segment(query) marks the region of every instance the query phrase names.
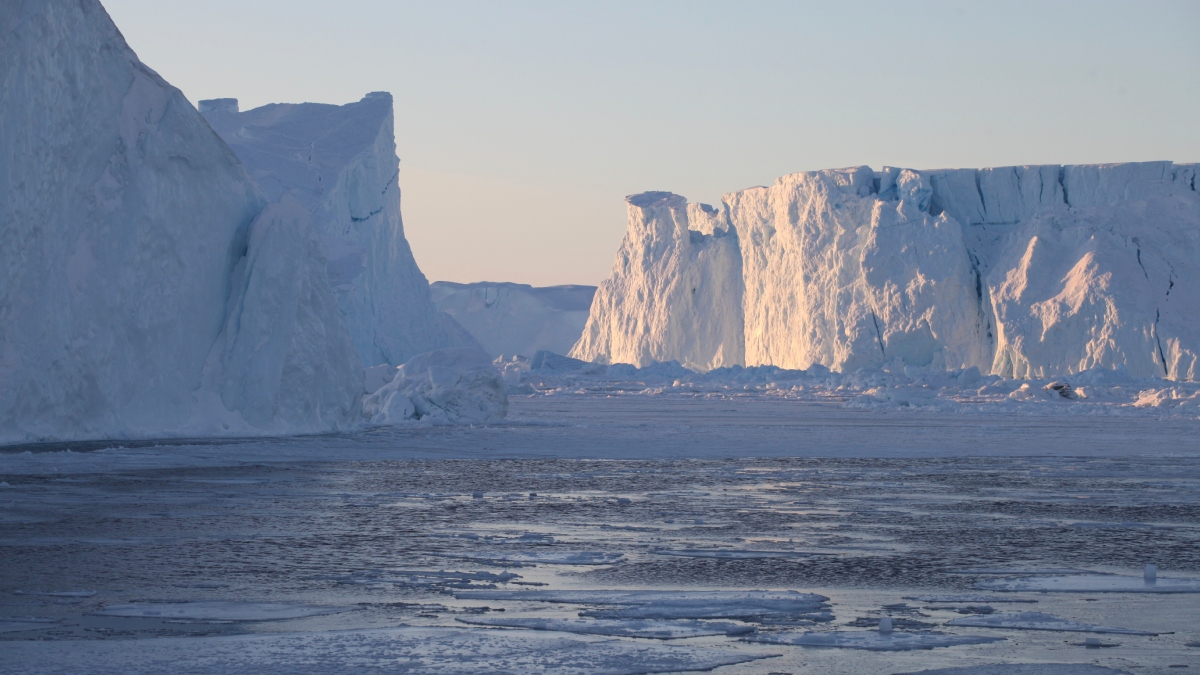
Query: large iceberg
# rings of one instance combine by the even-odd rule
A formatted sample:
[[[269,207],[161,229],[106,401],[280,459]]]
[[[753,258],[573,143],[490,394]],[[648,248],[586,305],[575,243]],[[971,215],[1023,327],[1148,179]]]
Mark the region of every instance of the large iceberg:
[[[581,285],[538,287],[523,284],[498,282],[459,283],[441,281],[430,284],[434,305],[457,321],[494,358],[517,355],[530,357],[544,350],[564,355],[579,340],[587,320],[596,287]]]
[[[357,102],[341,106],[315,103],[273,104],[240,113],[236,98],[199,101],[200,112],[229,145],[270,199],[276,199],[287,193],[311,211],[313,221],[324,244],[329,278],[363,366],[368,367],[383,363],[400,365],[416,354],[450,347],[475,347],[479,346],[452,318],[435,310],[427,281],[417,265],[403,231],[392,96],[377,91]]]
[[[139,61],[97,0],[0,0],[0,410],[0,443],[74,439],[285,434],[325,431],[363,424],[364,363],[400,363],[423,351],[475,342],[451,318],[434,310],[425,280],[414,263],[400,225],[390,96],[372,95],[352,106],[277,106],[252,112],[236,134],[255,176],[180,92]],[[453,382],[453,421],[502,417],[505,402],[495,369]],[[300,157],[299,141],[307,143],[307,159]]]
[[[1129,376],[1196,380],[1200,344],[1200,196],[1197,192],[1197,165],[1149,162],[1113,165],[1035,166],[925,171],[886,167],[877,173],[866,167],[791,174],[768,186],[727,194],[720,209],[703,206],[703,213],[717,213],[729,249],[740,252],[740,264],[716,264],[701,255],[688,256],[689,247],[712,246],[702,228],[691,228],[687,217],[701,208],[673,195],[630,197],[629,228],[610,279],[602,284],[584,334],[570,354],[587,360],[635,363],[676,360],[700,371],[728,364],[806,369],[814,364],[843,371],[882,365],[968,369],[1018,378],[1063,376],[1094,368],[1126,370]],[[702,292],[712,288],[737,289],[706,305]],[[708,354],[739,355],[731,360],[705,359]]]

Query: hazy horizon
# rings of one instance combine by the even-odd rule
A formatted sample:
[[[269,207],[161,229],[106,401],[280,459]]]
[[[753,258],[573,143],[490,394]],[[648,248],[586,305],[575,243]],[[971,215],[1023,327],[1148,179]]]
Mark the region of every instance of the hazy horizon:
[[[625,226],[625,194],[668,189],[693,201],[716,202],[721,195],[798,171],[865,164],[930,168],[1155,160],[1200,161],[1200,71],[1200,3],[1181,1],[1138,3],[1092,2],[973,4],[947,2],[838,4],[681,2],[390,2],[349,0],[333,5],[308,1],[102,0],[138,56],[193,100],[233,97],[246,109],[273,102],[348,103],[378,89],[394,94],[406,233],[420,266],[431,281],[508,281],[537,284],[595,284],[606,277]]]

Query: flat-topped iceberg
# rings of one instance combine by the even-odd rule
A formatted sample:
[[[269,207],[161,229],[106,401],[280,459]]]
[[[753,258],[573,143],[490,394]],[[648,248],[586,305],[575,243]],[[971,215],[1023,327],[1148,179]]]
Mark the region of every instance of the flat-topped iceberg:
[[[817,365],[844,372],[881,365],[966,369],[1016,378],[1052,378],[1092,369],[1118,369],[1135,378],[1197,379],[1200,328],[1200,205],[1195,164],[1149,162],[1113,165],[1033,166],[927,171],[887,167],[877,172],[865,167],[790,174],[771,185],[727,194],[719,208],[697,205],[669,193],[647,193],[628,197],[629,226],[609,279],[602,283],[587,326],[570,356],[592,361],[643,365],[674,360],[697,371],[735,365],[805,369]]]

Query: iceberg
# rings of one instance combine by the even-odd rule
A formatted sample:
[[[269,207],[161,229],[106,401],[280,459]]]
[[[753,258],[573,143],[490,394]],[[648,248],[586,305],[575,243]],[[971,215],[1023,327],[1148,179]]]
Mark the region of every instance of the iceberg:
[[[198,107],[206,119],[231,148],[272,201],[289,194],[311,212],[313,223],[323,243],[329,279],[363,367],[381,364],[399,365],[418,354],[444,348],[479,346],[452,318],[434,308],[427,280],[418,267],[404,235],[394,131],[393,99],[387,92],[372,92],[358,102],[340,106],[314,103],[271,104],[241,113],[236,99],[201,100]]]
[[[440,425],[496,422],[507,415],[508,401],[506,387],[501,374],[492,364],[487,354],[477,349],[467,348],[437,350],[417,355],[398,368],[390,381],[363,399],[363,412],[372,424],[389,425],[418,421]]]
[[[938,170],[860,167],[790,174],[767,186],[726,194],[719,209],[692,203],[666,192],[629,196],[629,224],[610,278],[601,284],[584,333],[569,355],[598,363],[675,361],[700,372],[731,366],[769,366],[797,370],[818,366],[844,372],[883,366],[968,370],[1005,377],[1050,379],[1084,372],[1119,371],[1124,377],[1196,380],[1200,331],[1200,205],[1195,164],[1145,163]]]
[[[97,0],[3,0],[0,10],[0,299],[0,443],[74,439],[284,433],[334,429],[357,421],[362,375],[348,331],[333,308],[333,294],[309,214],[287,198],[271,202],[236,157],[180,92],[139,61]]]
[[[468,284],[440,281],[430,284],[433,300],[437,308],[457,321],[493,358],[518,356],[533,357],[539,350],[562,354],[570,350],[582,335],[596,288],[592,286],[574,285],[535,287],[526,284],[481,282]]]

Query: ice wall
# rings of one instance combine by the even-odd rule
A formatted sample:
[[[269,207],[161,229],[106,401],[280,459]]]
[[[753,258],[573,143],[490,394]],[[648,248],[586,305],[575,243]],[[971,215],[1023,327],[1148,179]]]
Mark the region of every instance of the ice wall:
[[[430,287],[436,308],[451,316],[471,334],[493,358],[516,355],[532,356],[542,349],[565,355],[579,339],[585,326],[596,287],[576,285],[541,287],[512,283],[473,283],[433,282]]]
[[[452,320],[434,308],[427,281],[415,261],[403,231],[391,94],[376,91],[357,102],[341,106],[321,104],[273,104],[240,113],[236,99],[217,99],[199,102],[201,112],[243,162],[255,180],[273,200],[287,193],[308,208],[324,243],[329,278],[363,366],[385,363],[399,365],[418,353],[442,348],[479,345]]]
[[[221,435],[335,428],[356,416],[362,378],[346,329],[325,310],[332,298],[321,252],[310,245],[313,229],[307,213],[282,203],[271,208],[235,156],[181,94],[138,60],[97,0],[0,0],[0,443],[53,439],[149,437],[188,434]]]
[[[656,345],[653,360],[688,360],[692,348],[681,344],[691,332],[740,313],[744,332],[707,350],[745,351],[738,364],[805,368],[814,363],[842,371],[883,364],[961,368],[972,366],[1009,377],[1053,377],[1091,368],[1126,368],[1132,376],[1196,380],[1200,337],[1200,209],[1195,164],[1148,162],[1116,165],[1032,166],[922,171],[888,168],[876,173],[866,167],[792,174],[771,185],[725,195],[732,244],[740,250],[744,300],[691,316],[692,305],[662,290],[695,275],[710,277],[709,269],[642,243],[658,241],[647,220],[668,220],[686,209],[681,197],[652,217],[631,208],[629,230],[610,279],[604,283],[575,354],[603,362],[647,358],[627,345]],[[660,318],[674,315],[692,317],[676,325]],[[656,279],[655,285],[630,283],[629,279]]]
[[[678,361],[686,367],[703,371],[744,362],[742,315],[742,261],[737,237],[723,211],[701,204],[689,205],[683,197],[663,192],[650,192],[627,197],[629,228],[621,244],[610,278],[599,285],[584,332],[569,355],[576,358],[607,363],[628,363],[641,367],[657,361]]]

